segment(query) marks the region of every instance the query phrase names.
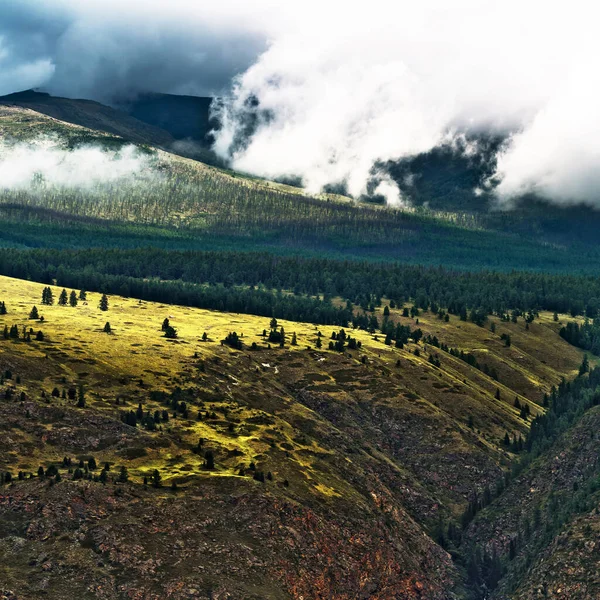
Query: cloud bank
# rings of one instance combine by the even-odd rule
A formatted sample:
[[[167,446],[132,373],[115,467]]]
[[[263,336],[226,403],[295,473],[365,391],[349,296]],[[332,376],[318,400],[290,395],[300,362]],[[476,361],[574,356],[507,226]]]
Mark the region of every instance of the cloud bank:
[[[0,143],[0,190],[21,191],[33,192],[49,188],[75,189],[88,192],[101,191],[103,187],[114,183],[133,182],[134,180],[156,178],[157,174],[152,168],[151,158],[132,145],[127,145],[117,151],[111,151],[92,145],[79,147],[72,150],[65,150],[59,141],[51,138],[39,139],[29,143],[20,142],[16,144]]]
[[[422,154],[465,133],[496,132],[511,136],[499,159],[497,199],[508,206],[516,195],[532,191],[550,200],[564,203],[583,202],[599,205],[598,180],[600,157],[598,152],[600,116],[594,104],[600,90],[600,81],[594,63],[600,45],[594,31],[598,15],[592,4],[575,2],[568,7],[530,2],[485,3],[460,1],[456,2],[389,3],[373,1],[360,10],[341,12],[329,3],[317,12],[282,28],[256,63],[235,81],[232,99],[223,111],[225,127],[218,136],[216,148],[222,155],[230,157],[236,168],[270,177],[300,174],[308,188],[315,192],[328,183],[346,180],[350,194],[357,196],[366,192],[375,163]],[[389,181],[382,181],[388,201],[402,202],[400,191]],[[240,143],[240,132],[252,118],[254,134],[244,145]]]
[[[372,170],[378,162],[414,156],[470,132],[489,131],[507,133],[509,141],[498,158],[498,202],[508,206],[516,195],[532,192],[559,203],[585,202],[599,206],[600,116],[594,102],[600,90],[600,76],[594,63],[600,46],[595,29],[600,9],[593,3],[577,0],[566,5],[529,0],[497,2],[425,0],[421,2],[376,0],[358,4],[329,0],[283,3],[270,0],[226,0],[208,5],[190,0],[0,0],[0,94],[38,86],[58,95],[88,97],[108,102],[146,91],[227,95],[221,113],[224,125],[217,136],[215,149],[238,169],[269,177],[300,176],[311,191],[320,191],[325,185],[345,182],[348,191],[357,197],[374,187],[392,203],[403,202],[395,183]]]

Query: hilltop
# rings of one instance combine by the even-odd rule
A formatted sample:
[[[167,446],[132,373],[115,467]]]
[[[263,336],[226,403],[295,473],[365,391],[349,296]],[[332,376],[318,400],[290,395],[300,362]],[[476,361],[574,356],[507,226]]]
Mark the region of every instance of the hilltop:
[[[55,97],[45,93],[29,90],[0,97],[0,105],[8,107],[19,107],[37,112],[53,119],[119,136],[128,141],[139,144],[146,144],[159,147],[169,147],[176,139],[169,133],[163,129],[146,123],[129,115],[124,112],[90,100]]]

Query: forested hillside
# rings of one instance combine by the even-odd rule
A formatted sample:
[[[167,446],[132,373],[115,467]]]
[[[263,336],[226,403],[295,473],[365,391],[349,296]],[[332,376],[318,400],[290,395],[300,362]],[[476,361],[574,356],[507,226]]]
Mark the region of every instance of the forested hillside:
[[[569,245],[549,244],[546,235],[522,235],[522,231],[487,226],[480,216],[464,212],[433,212],[423,209],[394,209],[356,202],[337,196],[306,196],[300,189],[236,174],[144,146],[138,151],[143,157],[144,168],[134,176],[84,188],[60,185],[39,177],[33,187],[3,190],[0,195],[0,213],[7,225],[0,233],[0,243],[5,246],[24,247],[165,246],[171,249],[266,250],[280,254],[315,254],[339,257],[403,262],[474,269],[490,268],[501,270],[521,269],[596,273],[600,249],[587,239],[574,238]],[[116,161],[126,142],[121,138],[53,120],[41,114],[15,107],[4,107],[0,116],[0,132],[6,143],[28,143],[51,136],[57,147],[67,150],[92,146],[114,153]]]

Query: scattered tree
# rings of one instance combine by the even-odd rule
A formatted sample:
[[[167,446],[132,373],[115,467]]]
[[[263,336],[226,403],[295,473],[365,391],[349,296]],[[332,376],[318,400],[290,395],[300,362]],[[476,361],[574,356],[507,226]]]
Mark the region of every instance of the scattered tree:
[[[108,298],[106,294],[103,294],[99,303],[99,306],[100,310],[104,311],[108,311],[109,307],[109,303]]]

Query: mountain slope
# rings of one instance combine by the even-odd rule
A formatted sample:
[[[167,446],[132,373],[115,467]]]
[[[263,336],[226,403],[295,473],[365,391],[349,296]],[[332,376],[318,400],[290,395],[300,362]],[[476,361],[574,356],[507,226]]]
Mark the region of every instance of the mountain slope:
[[[599,272],[600,249],[597,245],[576,239],[567,245],[550,244],[535,237],[485,227],[467,215],[381,207],[352,202],[347,198],[331,195],[309,196],[301,189],[241,175],[144,146],[144,167],[129,177],[97,183],[93,187],[61,185],[37,177],[34,185],[2,190],[0,196],[4,220],[19,225],[0,231],[1,244],[21,247],[87,244],[91,236],[94,245],[131,245],[133,231],[122,232],[126,225],[136,228],[135,236],[143,235],[150,245],[167,242],[172,248],[199,249],[258,249],[281,253],[315,253],[374,260],[400,260],[411,263],[439,265],[441,258],[446,266],[475,269],[485,268]],[[0,109],[0,136],[5,140],[35,144],[35,140],[52,138],[59,149],[70,150],[91,145],[104,148],[112,161],[127,143],[123,138],[59,121],[22,107],[7,106]],[[80,225],[88,219],[93,230],[83,233]],[[98,225],[111,229],[98,235]],[[69,231],[70,223],[74,220],[74,232]],[[60,236],[51,230],[61,228]]]
[[[367,331],[352,331],[362,348],[344,353],[316,348],[316,326],[280,320],[290,341],[294,332],[298,345],[270,346],[261,331],[270,329],[269,319],[151,303],[111,296],[107,313],[98,309],[99,294],[90,294],[75,307],[39,304],[43,285],[0,277],[0,296],[9,310],[0,323],[44,332],[44,340],[0,339],[0,369],[2,373],[0,472],[13,475],[0,493],[1,588],[27,600],[46,590],[55,598],[123,598],[130,595],[147,598],[206,598],[229,594],[237,598],[461,598],[462,576],[433,538],[439,522],[458,519],[471,493],[495,481],[512,457],[502,443],[503,433],[524,434],[528,427],[513,405],[515,394],[536,413],[543,393],[560,375],[571,376],[583,355],[558,337],[552,315],[544,314],[525,331],[523,323],[497,323],[511,331],[515,343],[508,349],[487,330],[452,317],[447,323],[425,312],[419,318],[423,331],[483,358],[497,369],[500,383],[457,358],[442,353],[439,368],[428,361],[440,351],[420,342],[393,349]],[[233,328],[244,337],[241,351],[220,342]],[[165,317],[178,331],[177,339],[166,339],[160,327]],[[45,471],[54,463],[62,478],[35,476],[41,464]],[[91,481],[74,473],[80,460],[90,469]],[[44,322],[27,319],[35,303]],[[151,487],[155,468],[161,473],[162,487]],[[121,421],[125,414],[137,414],[137,426]],[[121,466],[127,467],[129,482],[118,482]],[[215,469],[205,467],[208,450],[215,459]],[[320,327],[325,342],[337,329]],[[413,323],[392,309],[390,318]],[[99,467],[88,467],[91,455]],[[109,320],[112,334],[102,331]],[[110,468],[99,481],[105,462]]]
[[[210,108],[213,98],[166,94],[149,93],[138,96],[135,100],[123,105],[122,109],[134,118],[169,132],[177,140],[184,140],[189,139],[204,145],[209,145],[208,134],[211,128],[217,125],[210,122]]]
[[[16,106],[32,110],[58,120],[116,135],[137,144],[146,144],[159,147],[170,147],[174,141],[173,136],[164,129],[144,122],[129,115],[124,112],[90,100],[55,97],[45,93],[29,90],[0,97],[0,105],[9,106]]]

